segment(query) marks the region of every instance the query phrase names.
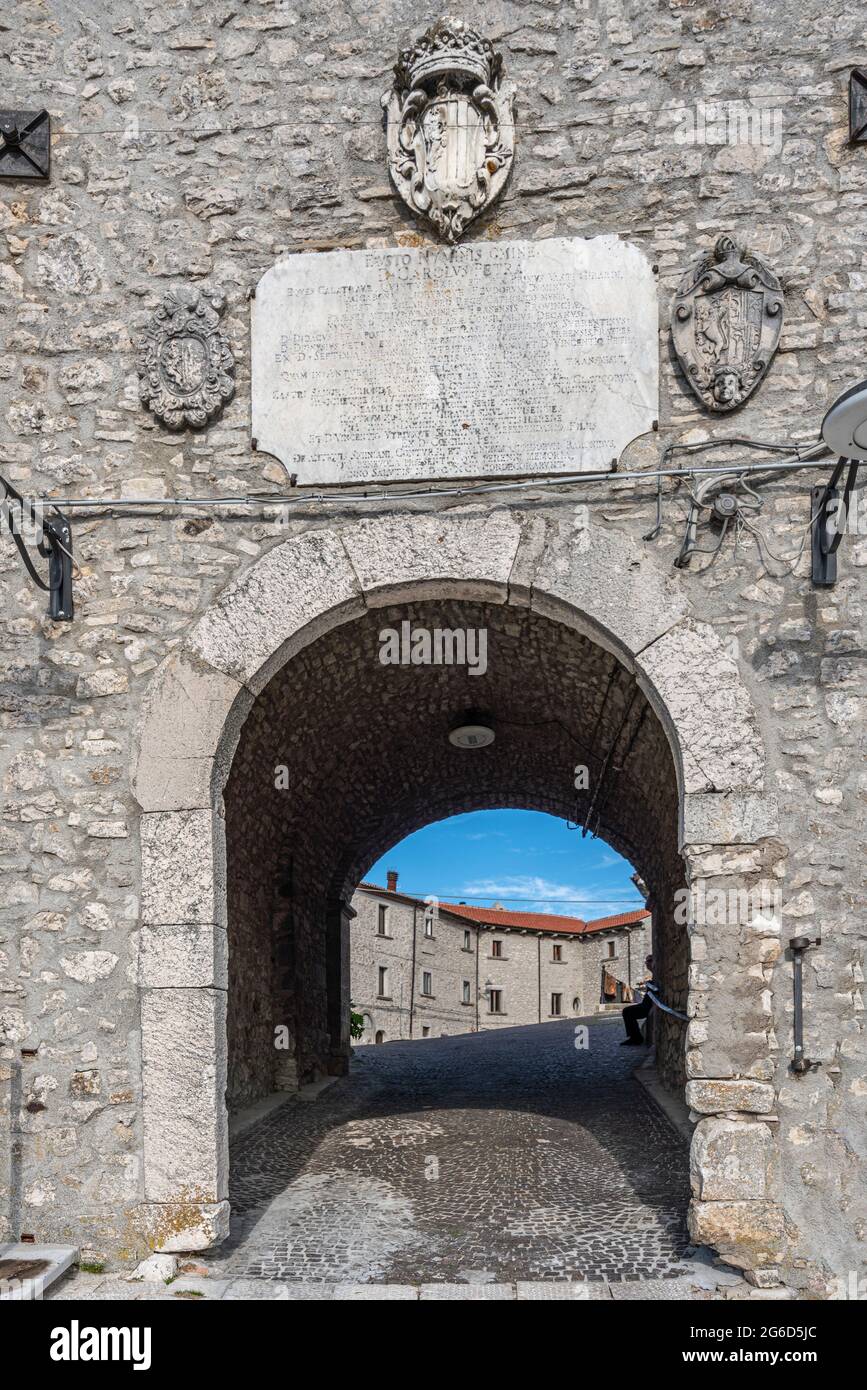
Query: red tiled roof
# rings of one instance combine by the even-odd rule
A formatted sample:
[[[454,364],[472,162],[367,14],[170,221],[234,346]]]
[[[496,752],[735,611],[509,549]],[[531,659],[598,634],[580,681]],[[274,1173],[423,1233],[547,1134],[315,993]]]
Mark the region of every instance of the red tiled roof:
[[[483,908],[465,904],[444,903],[440,905],[451,912],[480,924],[538,931],[544,930],[567,934],[582,934],[586,929],[586,922],[581,918],[556,915]]]
[[[549,913],[515,912],[509,910],[477,907],[473,905],[441,902],[438,907],[450,914],[481,925],[566,935],[581,935],[608,930],[637,923],[652,916],[646,907],[640,909],[588,921],[580,918]],[[363,881],[359,888],[411,905],[424,908],[427,904],[422,900]]]
[[[652,914],[645,908],[588,921],[580,918],[549,913],[516,912],[503,909],[487,909],[463,904],[459,905],[444,903],[440,905],[452,912],[481,924],[527,930],[580,935],[603,931],[640,922]]]
[[[647,907],[640,909],[592,920],[586,924],[586,931],[603,931],[613,928],[636,923],[652,916]]]

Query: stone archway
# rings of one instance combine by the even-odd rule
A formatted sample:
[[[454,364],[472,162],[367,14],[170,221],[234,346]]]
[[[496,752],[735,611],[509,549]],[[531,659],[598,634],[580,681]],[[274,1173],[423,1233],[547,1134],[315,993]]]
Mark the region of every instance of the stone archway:
[[[677,574],[663,572],[615,531],[509,510],[469,510],[384,518],[310,531],[274,546],[223,592],[156,674],[143,712],[133,775],[141,816],[142,912],[140,963],[144,1113],[144,1223],[156,1248],[199,1249],[221,1240],[228,1230],[226,1088],[227,892],[223,793],[248,714],[273,677],[319,640],[384,608],[441,601],[485,606],[566,629],[611,655],[633,680],[666,733],[677,784],[678,845],[693,898],[709,887],[745,890],[770,877],[779,846],[773,800],[764,793],[764,749],[747,692],[731,658],[710,626],[694,619]],[[774,1198],[772,1130],[762,1117],[773,1109],[769,1002],[763,969],[772,927],[749,921],[690,927],[685,1065],[688,1100],[702,1118],[693,1137],[693,1234],[746,1268],[778,1262],[783,1220]]]

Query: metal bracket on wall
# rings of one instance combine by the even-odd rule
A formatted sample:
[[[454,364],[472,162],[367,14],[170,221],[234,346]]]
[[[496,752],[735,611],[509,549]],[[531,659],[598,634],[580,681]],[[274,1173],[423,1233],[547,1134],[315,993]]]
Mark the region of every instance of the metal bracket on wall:
[[[42,514],[42,504],[25,499],[1,476],[0,485],[5,493],[0,500],[0,518],[4,519],[29,575],[37,586],[49,594],[49,617],[55,621],[72,621],[74,614],[72,587],[73,560],[71,527],[68,518],[56,508],[53,517],[45,518]],[[29,539],[41,557],[48,560],[48,581],[43,580],[37,571],[25,543],[25,536]]]
[[[50,114],[46,111],[0,110],[0,179],[47,180],[50,176]]]
[[[856,479],[860,460],[849,460],[841,458],[828,483],[814,487],[811,491],[810,501],[812,522],[812,583],[818,587],[832,587],[837,581],[837,560],[836,555],[847,521],[850,499]],[[844,467],[848,463],[849,469],[842,497],[837,486]]]
[[[858,67],[851,69],[849,83],[849,143],[867,143],[867,68]]]
[[[790,939],[789,946],[792,951],[794,971],[793,977],[794,1013],[793,1029],[794,1043],[794,1054],[790,1069],[798,1075],[802,1075],[822,1065],[817,1061],[812,1061],[804,1056],[803,1031],[803,954],[809,947],[821,944],[820,936],[811,941],[808,937],[799,936]]]

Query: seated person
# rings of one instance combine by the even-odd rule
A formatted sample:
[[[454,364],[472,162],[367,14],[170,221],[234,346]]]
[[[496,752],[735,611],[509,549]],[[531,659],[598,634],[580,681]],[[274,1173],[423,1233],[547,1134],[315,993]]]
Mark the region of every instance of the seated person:
[[[644,1041],[639,1025],[639,1020],[645,1018],[650,1012],[652,1007],[651,994],[659,994],[659,986],[652,980],[653,964],[653,955],[648,955],[645,959],[645,965],[650,973],[649,977],[641,982],[645,991],[644,996],[640,1003],[625,1007],[622,1014],[627,1036],[620,1045],[642,1045]]]

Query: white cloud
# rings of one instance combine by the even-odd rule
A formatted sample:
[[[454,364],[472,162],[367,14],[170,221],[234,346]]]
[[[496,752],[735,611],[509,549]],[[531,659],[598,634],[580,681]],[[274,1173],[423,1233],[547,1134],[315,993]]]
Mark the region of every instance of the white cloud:
[[[507,875],[495,878],[483,878],[465,882],[458,896],[481,906],[501,902],[505,907],[530,912],[541,912],[580,917],[589,920],[630,910],[630,904],[640,908],[642,902],[630,885],[616,886],[609,885],[585,887],[557,882],[533,875]],[[480,899],[490,900],[482,905]]]

